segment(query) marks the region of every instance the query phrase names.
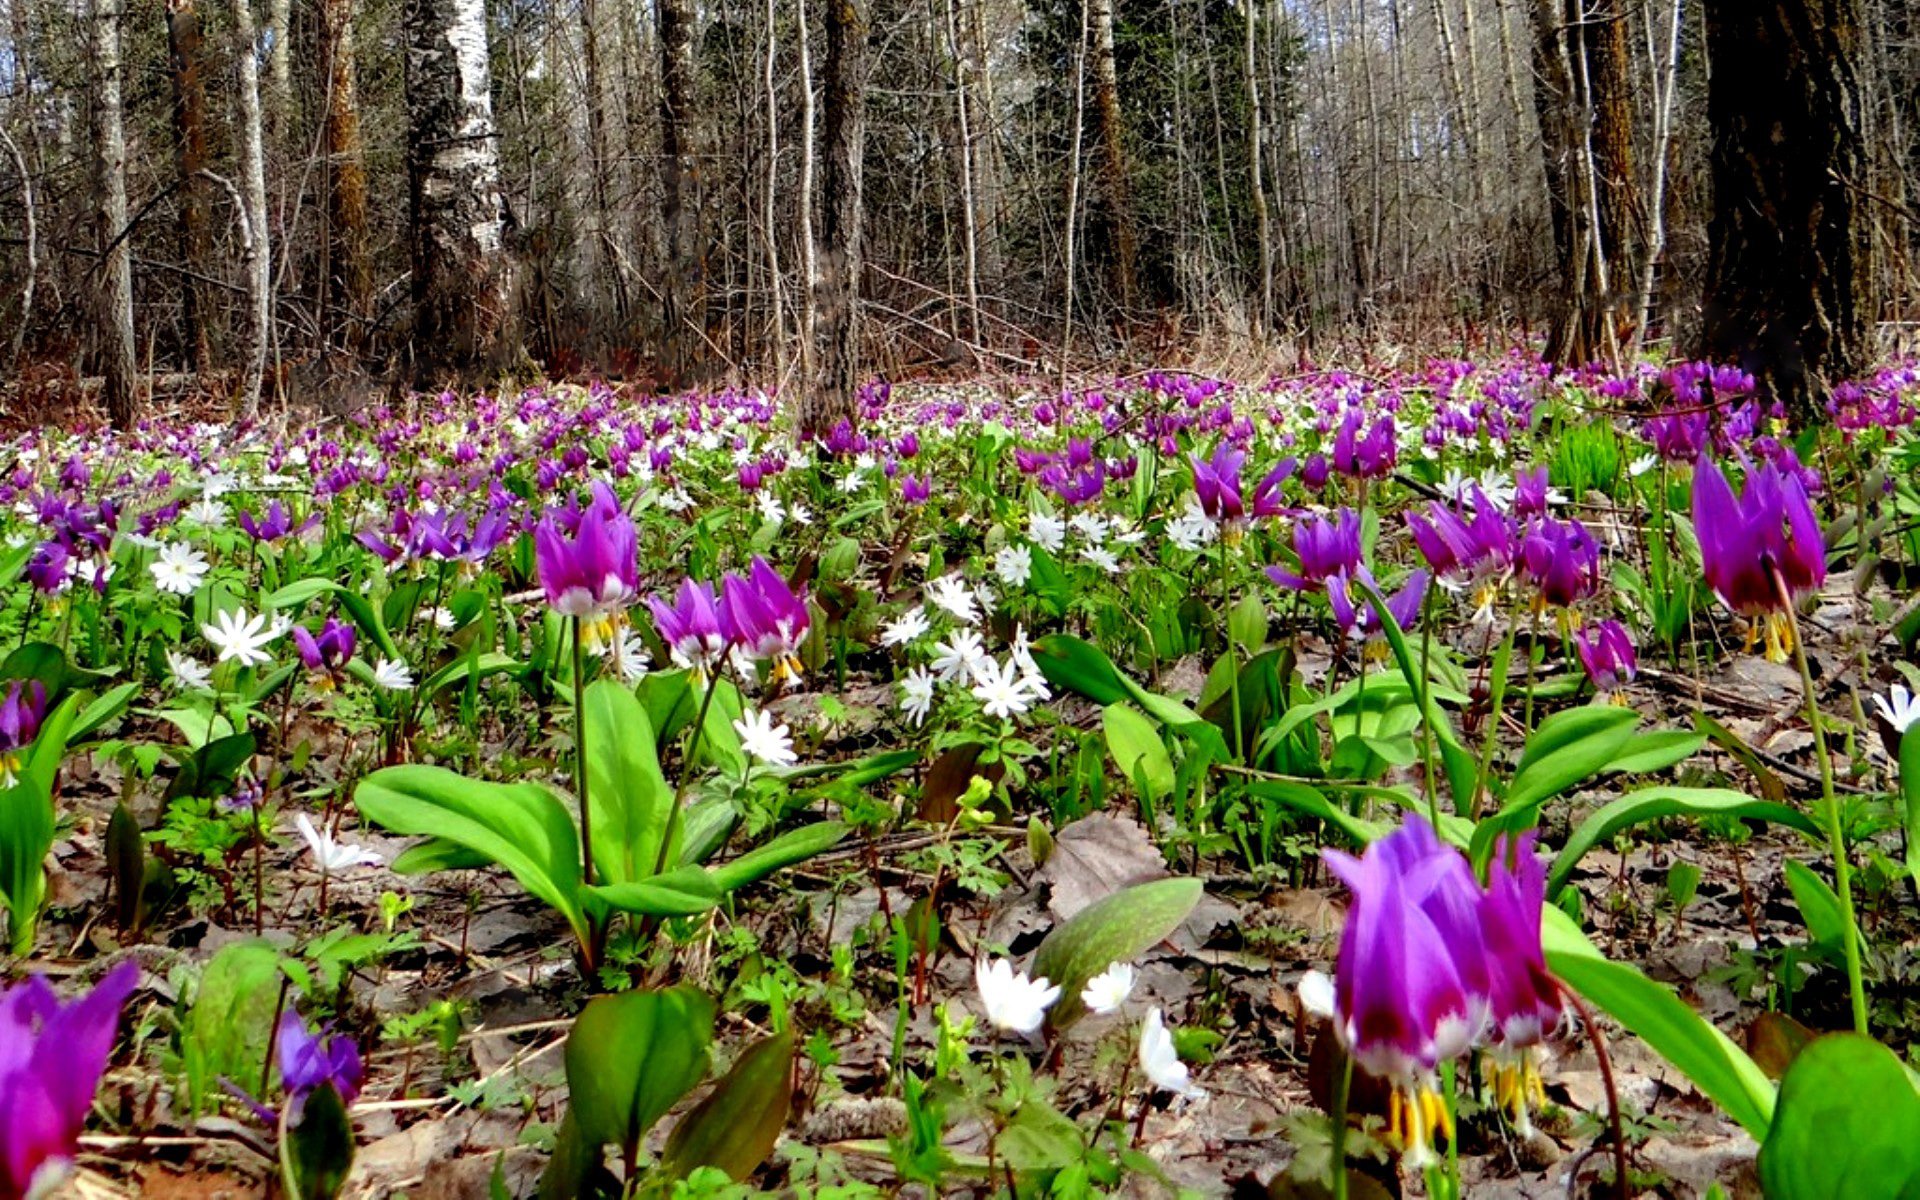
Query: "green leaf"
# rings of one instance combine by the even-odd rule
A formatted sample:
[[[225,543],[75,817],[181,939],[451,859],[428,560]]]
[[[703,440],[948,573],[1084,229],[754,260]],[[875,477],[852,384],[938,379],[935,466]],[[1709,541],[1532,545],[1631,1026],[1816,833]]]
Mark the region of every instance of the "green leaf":
[[[851,826],[843,822],[819,822],[790,831],[743,855],[708,870],[714,882],[723,893],[734,891],[760,880],[779,870],[823,853],[837,844],[850,832]]]
[[[1836,953],[1844,953],[1848,924],[1838,894],[1804,863],[1790,858],[1782,865],[1785,878],[1812,941]]]
[[[693,865],[640,879],[611,885],[583,888],[583,895],[590,901],[612,910],[654,917],[671,917],[695,915],[713,909],[721,899],[723,893],[705,870]]]
[[[1774,1114],[1775,1091],[1762,1070],[1740,1047],[1668,989],[1632,967],[1607,960],[1594,948],[1571,918],[1552,904],[1543,909],[1543,943],[1549,967],[1556,977],[1644,1041],[1753,1136],[1762,1136]]]
[[[520,660],[495,652],[459,657],[441,667],[419,684],[418,692],[423,701],[431,699],[447,687],[500,674],[524,670],[524,664]]]
[[[680,1179],[702,1166],[720,1169],[737,1182],[745,1180],[771,1153],[787,1120],[791,1104],[794,1045],[792,1032],[781,1032],[759,1041],[742,1053],[726,1076],[675,1125],[662,1154],[661,1169],[668,1178]]]
[[[359,592],[329,579],[311,577],[286,585],[264,598],[261,606],[266,609],[296,608],[322,595],[332,594],[353,620],[361,633],[375,644],[383,656],[398,661],[406,661],[387,626],[367,598]]]
[[[1114,962],[1132,959],[1171,934],[1192,911],[1204,892],[1199,878],[1170,878],[1135,885],[1102,898],[1053,929],[1038,947],[1032,966],[1033,978],[1043,977],[1061,988],[1061,997],[1046,1014],[1049,1025],[1056,1030],[1065,1028],[1086,1012],[1079,995],[1087,982]]]
[[[287,1120],[290,1108],[283,1113],[280,1146],[282,1176],[286,1195],[296,1200],[333,1200],[344,1185],[351,1168],[355,1146],[353,1127],[342,1099],[330,1082],[309,1093],[302,1106],[299,1123],[289,1127]]]
[[[1362,847],[1389,831],[1387,826],[1358,817],[1332,802],[1320,791],[1308,785],[1285,781],[1259,780],[1246,784],[1247,792],[1263,799],[1273,801],[1302,814],[1321,820],[1340,830]]]
[[[632,691],[616,681],[600,679],[587,687],[583,696],[588,789],[593,824],[595,863],[600,881],[610,885],[634,883],[651,877],[669,856],[661,854],[673,810],[673,792],[662,774],[652,728],[645,710]]]
[[[187,1109],[196,1118],[219,1091],[219,1080],[224,1076],[249,1091],[264,1094],[269,1081],[262,1078],[262,1066],[272,1034],[281,971],[279,952],[262,940],[234,942],[222,947],[202,970],[180,1028],[181,1060],[187,1079]]]
[[[1475,791],[1478,785],[1478,762],[1460,742],[1457,734],[1437,703],[1437,689],[1378,590],[1364,579],[1357,584],[1367,597],[1396,662],[1415,698],[1424,721],[1431,728],[1455,810],[1462,813],[1475,810]]]
[[[1476,826],[1469,855],[1476,868],[1486,864],[1497,837],[1534,827],[1544,802],[1600,771],[1625,749],[1640,715],[1634,710],[1611,705],[1594,705],[1557,712],[1541,723],[1527,741],[1500,810]]]
[[[1920,1195],[1920,1098],[1911,1075],[1893,1053],[1866,1036],[1838,1032],[1817,1039],[1796,1056],[1780,1087],[1779,1101],[1759,1155],[1758,1168],[1764,1194],[1771,1200],[1912,1200]]]
[[[471,780],[438,766],[407,765],[382,769],[364,778],[355,789],[354,802],[363,817],[396,833],[427,836],[460,845],[505,867],[524,889],[562,914],[584,945],[590,930],[581,903],[580,848],[572,817],[551,791],[536,783],[505,784]]]
[[[81,741],[125,712],[134,696],[138,694],[141,685],[137,682],[127,682],[112,688],[88,704],[79,714],[69,734],[69,742]]]
[[[1547,894],[1550,900],[1557,896],[1586,852],[1623,829],[1674,816],[1702,816],[1715,815],[1764,820],[1792,827],[1817,838],[1821,832],[1811,817],[1792,807],[1758,799],[1727,789],[1656,786],[1623,795],[1590,814],[1571,835],[1548,873]]]
[[[1621,752],[1602,769],[1606,773],[1640,774],[1663,770],[1685,760],[1704,746],[1707,740],[1706,735],[1680,730],[1659,730],[1636,734],[1630,738]]]
[[[1219,728],[1179,701],[1148,691],[1121,673],[1101,650],[1072,635],[1052,634],[1034,641],[1032,651],[1036,664],[1050,684],[1079,694],[1103,706],[1128,698],[1151,716],[1196,742],[1219,761],[1230,759],[1224,737]]]
[[[579,1015],[565,1045],[565,1064],[572,1116],[589,1145],[617,1145],[630,1156],[650,1128],[706,1075],[715,1011],[714,1001],[695,988],[682,985],[660,990],[639,990],[594,998]]]
[[[1137,781],[1148,793],[1142,798],[1155,804],[1171,794],[1175,785],[1174,767],[1158,727],[1136,709],[1125,703],[1113,703],[1104,708],[1102,718],[1103,730],[1111,756],[1121,775],[1129,781]]]
[[[243,732],[209,741],[198,748],[186,759],[164,795],[168,802],[185,797],[219,799],[232,793],[240,775],[256,754],[256,740],[251,732]]]
[[[13,786],[0,791],[0,897],[5,898],[10,951],[19,956],[30,954],[46,890],[45,861],[54,841],[56,822],[54,786],[78,709],[79,696],[71,694],[46,717],[34,741],[19,755]]]

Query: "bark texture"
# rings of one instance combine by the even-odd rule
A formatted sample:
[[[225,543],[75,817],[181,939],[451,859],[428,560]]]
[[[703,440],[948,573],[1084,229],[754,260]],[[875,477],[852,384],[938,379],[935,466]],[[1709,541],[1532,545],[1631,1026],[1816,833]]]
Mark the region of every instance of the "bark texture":
[[[89,10],[94,91],[92,98],[92,144],[97,201],[95,228],[97,249],[102,257],[95,296],[99,353],[109,419],[119,428],[130,428],[138,416],[137,369],[135,350],[131,248],[128,241],[127,156],[123,109],[122,0],[92,0]]]
[[[863,167],[866,127],[865,96],[869,65],[869,16],[864,0],[826,0],[824,25],[827,42],[825,60],[824,161],[816,297],[817,375],[801,400],[802,433],[816,436],[827,432],[840,420],[854,420],[859,370],[859,296],[863,259]]]
[[[1862,5],[1856,0],[1710,0],[1702,7],[1712,74],[1707,107],[1713,132],[1710,157],[1714,202],[1709,228],[1709,264],[1696,354],[1740,365],[1755,376],[1762,398],[1782,402],[1797,422],[1816,418],[1830,385],[1865,369],[1871,351],[1871,243],[1863,190],[1867,161],[1858,70]]]
[[[407,33],[406,89],[409,126],[409,167],[415,374],[418,382],[483,372],[509,362],[518,352],[517,327],[510,301],[513,294],[490,86],[485,0],[407,0],[404,17]]]
[[[694,131],[694,12],[691,0],[656,0],[661,54],[661,103],[662,219],[668,263],[661,318],[662,345],[661,366],[667,382],[676,386],[691,382],[699,375],[704,335],[701,261],[696,239],[699,173]]]
[[[207,182],[202,176],[209,164],[202,22],[192,0],[169,0],[166,14],[176,148],[178,241],[181,260],[190,273],[182,282],[182,320],[194,370],[204,375],[214,367],[214,357],[210,329],[214,309],[208,280],[212,277]]]
[[[368,192],[360,126],[353,27],[355,0],[318,0],[319,55],[324,95],[323,143],[327,167],[328,265],[321,319],[328,338],[356,351],[363,345],[365,324],[370,312],[373,282],[368,246]]]

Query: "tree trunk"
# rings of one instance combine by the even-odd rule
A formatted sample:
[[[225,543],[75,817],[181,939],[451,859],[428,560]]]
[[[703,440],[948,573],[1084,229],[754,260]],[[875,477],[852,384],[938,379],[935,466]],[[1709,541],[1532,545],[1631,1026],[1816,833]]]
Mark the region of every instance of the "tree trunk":
[[[323,344],[331,343],[339,333],[349,351],[359,351],[371,308],[373,276],[369,259],[367,184],[360,129],[353,33],[354,0],[318,0],[320,73],[324,88],[323,144],[329,177],[327,196],[328,238],[328,266],[321,320]]]
[[[865,0],[826,0],[825,160],[821,216],[817,316],[817,376],[801,400],[802,435],[822,436],[841,420],[856,420],[856,393],[859,376],[859,297],[863,260],[863,172],[869,21]]]
[[[211,245],[205,181],[200,174],[208,168],[205,84],[202,57],[203,38],[200,19],[192,0],[169,0],[167,23],[177,167],[179,254],[189,273],[182,281],[182,312],[192,369],[203,376],[213,368],[213,358],[209,325],[214,311],[209,288]]]
[[[1711,77],[1708,96],[1714,205],[1709,228],[1709,261],[1697,355],[1736,363],[1754,376],[1762,399],[1783,403],[1797,424],[1817,420],[1827,388],[1867,367],[1871,351],[1870,239],[1861,187],[1867,159],[1856,62],[1861,43],[1860,0],[1706,0],[1703,12]]]
[[[88,14],[91,23],[92,135],[97,208],[95,225],[97,245],[101,258],[96,296],[99,348],[108,417],[117,428],[129,429],[138,417],[137,372],[134,335],[131,248],[128,241],[127,156],[122,105],[123,71],[121,44],[122,0],[92,0]]]
[[[408,144],[414,325],[412,339],[416,381],[424,383],[450,373],[469,374],[508,364],[519,351],[517,322],[511,305],[513,272],[505,236],[505,214],[491,101],[485,0],[406,0]]]
[[[583,0],[581,8],[582,60],[586,119],[589,180],[595,227],[595,239],[602,268],[610,285],[616,320],[621,336],[625,336],[628,316],[628,299],[616,241],[616,222],[610,196],[611,189],[604,81],[600,62],[598,4],[593,0]]]
[[[1262,161],[1263,116],[1256,50],[1256,31],[1258,23],[1258,0],[1247,0],[1243,11],[1244,29],[1244,77],[1249,109],[1247,140],[1250,191],[1259,253],[1258,308],[1254,327],[1256,339],[1264,340],[1271,330],[1274,312],[1273,283],[1274,256],[1272,234]]]
[[[695,14],[691,0],[657,0],[656,12],[661,54],[661,141],[662,209],[668,276],[663,290],[661,368],[669,385],[680,386],[697,378],[705,336],[700,255],[695,243],[698,208],[699,169],[695,143],[693,38]]]
[[[238,69],[238,132],[241,184],[235,195],[241,229],[249,300],[248,345],[238,398],[241,413],[251,416],[259,407],[272,331],[271,260],[265,185],[265,154],[257,53],[257,33],[251,0],[233,0],[235,56]]]
[[[1117,71],[1114,0],[1092,0],[1089,13],[1096,122],[1101,150],[1101,196],[1099,233],[1114,295],[1123,319],[1133,314],[1137,291],[1138,235],[1132,208]]]
[[[775,380],[785,383],[787,344],[784,290],[778,243],[777,206],[780,150],[779,141],[779,93],[777,83],[778,33],[776,0],[765,0],[765,42],[762,76],[766,126],[766,168],[763,182],[762,213],[762,231],[765,241],[770,319],[766,335],[771,341]]]

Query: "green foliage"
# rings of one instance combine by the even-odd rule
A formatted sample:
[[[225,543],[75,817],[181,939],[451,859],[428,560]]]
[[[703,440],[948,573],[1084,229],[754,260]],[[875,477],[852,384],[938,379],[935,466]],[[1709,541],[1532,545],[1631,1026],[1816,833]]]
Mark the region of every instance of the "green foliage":
[[[0,790],[0,897],[7,911],[8,945],[15,956],[31,953],[40,914],[46,898],[45,860],[53,844],[56,824],[54,786],[78,712],[80,697],[76,695],[61,701],[45,720],[34,741],[19,756],[12,786]]]
[[[630,1162],[650,1128],[706,1075],[715,1013],[714,1002],[695,988],[685,985],[659,990],[640,990],[596,998],[582,1011],[568,1037],[565,1053],[570,1115],[587,1145],[619,1147]]]
[[[179,1054],[186,1085],[186,1106],[190,1117],[199,1117],[219,1093],[222,1078],[264,1096],[271,1080],[261,1077],[283,984],[279,951],[261,941],[246,941],[227,944],[209,961],[192,987],[179,1027]]]
[[[717,1168],[736,1181],[743,1180],[768,1157],[785,1125],[792,1097],[792,1075],[795,1053],[791,1031],[764,1038],[743,1052],[732,1068],[704,1099],[682,1118],[669,1137],[661,1161],[661,1171],[670,1178],[685,1177],[698,1168]]]
[[[1041,944],[1033,959],[1032,976],[1044,977],[1061,988],[1060,998],[1047,1013],[1048,1026],[1056,1030],[1064,1029],[1086,1012],[1079,995],[1087,982],[1114,962],[1132,959],[1172,933],[1196,906],[1204,892],[1200,879],[1172,878],[1135,885],[1098,900],[1052,930]]]
[[[1817,822],[1799,810],[1726,789],[1655,786],[1622,795],[1589,815],[1570,836],[1555,859],[1548,876],[1548,900],[1556,899],[1581,859],[1593,846],[1605,843],[1622,830],[1673,816],[1738,818],[1767,821],[1793,828],[1816,839],[1822,834]]]
[[[1759,1156],[1759,1175],[1768,1200],[1825,1200],[1843,1196],[1851,1200],[1912,1200],[1920,1195],[1920,1099],[1913,1076],[1888,1049],[1863,1036],[1841,1032],[1816,1039],[1795,1057],[1781,1084],[1778,1101]]]

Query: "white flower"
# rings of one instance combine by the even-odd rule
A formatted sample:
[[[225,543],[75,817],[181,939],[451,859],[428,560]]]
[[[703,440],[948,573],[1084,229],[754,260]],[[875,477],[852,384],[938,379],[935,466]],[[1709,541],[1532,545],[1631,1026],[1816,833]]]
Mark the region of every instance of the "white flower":
[[[1197,551],[1212,541],[1218,530],[1199,505],[1198,498],[1189,494],[1186,510],[1178,517],[1168,522],[1165,531],[1167,537],[1176,547],[1184,551]]]
[[[1128,962],[1115,962],[1087,982],[1081,994],[1081,1002],[1094,1014],[1107,1014],[1118,1010],[1129,997],[1135,981],[1134,967]]]
[[[457,622],[457,617],[451,610],[443,606],[430,608],[429,614],[436,627],[443,631],[450,631],[456,628]]]
[[[902,646],[915,640],[927,632],[930,627],[924,608],[916,605],[886,627],[881,636],[882,645],[888,647]]]
[[[229,472],[211,471],[203,475],[200,481],[200,489],[203,496],[209,499],[216,499],[233,491],[237,485],[236,477]],[[218,432],[224,434],[224,429]]]
[[[1011,588],[1024,587],[1030,579],[1032,571],[1032,553],[1026,545],[1009,545],[1003,547],[996,553],[994,563],[996,574],[1003,584]]]
[[[1016,973],[1010,960],[1000,959],[989,963],[982,961],[976,963],[976,984],[988,1021],[997,1028],[1028,1035],[1038,1030],[1044,1019],[1046,1009],[1058,999],[1061,989],[1044,978],[1030,979],[1023,973]]]
[[[1481,491],[1494,506],[1504,511],[1510,509],[1514,499],[1517,485],[1509,473],[1490,468],[1476,481]]]
[[[1095,513],[1083,512],[1074,516],[1069,522],[1070,526],[1092,545],[1097,547],[1104,544],[1109,536],[1110,528],[1108,521]]]
[[[1066,534],[1066,524],[1055,517],[1036,512],[1030,515],[1028,531],[1033,542],[1050,552],[1057,553],[1063,548]]]
[[[1110,551],[1098,546],[1089,546],[1082,549],[1080,557],[1085,561],[1092,564],[1108,574],[1117,574],[1120,569],[1117,559]]]
[[[172,686],[179,692],[195,692],[208,690],[211,677],[211,669],[192,656],[170,649],[166,655]]]
[[[789,506],[788,516],[796,525],[807,526],[812,523],[812,515],[810,509],[801,503],[795,502]]]
[[[117,567],[110,561],[103,564],[91,559],[80,559],[74,565],[75,577],[85,586],[99,588],[104,586],[105,582],[111,579]]]
[[[403,691],[412,689],[415,681],[409,665],[401,661],[381,657],[373,671],[373,682],[377,687],[391,691]]]
[[[1447,499],[1457,504],[1464,504],[1471,495],[1473,486],[1478,482],[1476,478],[1465,473],[1457,466],[1448,470],[1438,489]]]
[[[786,518],[786,513],[777,497],[767,491],[762,491],[759,495],[758,503],[762,519],[770,524],[777,525],[781,524]]]
[[[900,680],[900,707],[902,712],[911,718],[916,727],[923,725],[932,704],[935,686],[934,676],[923,667],[916,667]]]
[[[218,650],[217,661],[237,660],[244,666],[262,665],[270,661],[270,656],[263,649],[278,637],[279,633],[270,628],[268,618],[264,613],[248,617],[241,608],[220,611],[214,623],[201,625],[202,635]]]
[[[1920,721],[1920,697],[1915,697],[1904,685],[1895,684],[1891,688],[1887,697],[1876,695],[1871,698],[1881,715],[1895,730],[1903,735]]]
[[[222,528],[228,523],[228,509],[212,497],[204,497],[184,510],[183,516],[209,530]]]
[[[1336,995],[1334,982],[1330,976],[1318,970],[1308,970],[1297,985],[1297,992],[1302,1006],[1309,1014],[1330,1020],[1334,1018],[1336,1011]]]
[[[1003,665],[989,658],[973,667],[974,683],[971,692],[982,704],[987,715],[1007,719],[1027,711],[1035,698],[1019,668],[1011,660]]]
[[[927,599],[964,624],[971,625],[978,622],[980,615],[973,595],[964,581],[957,575],[948,575],[929,583],[926,589]]]
[[[1023,626],[1017,626],[1010,652],[1011,661],[1018,666],[1028,688],[1038,700],[1048,700],[1053,697],[1043,673],[1031,653],[1031,642]]]
[[[856,494],[866,486],[866,477],[864,472],[855,469],[839,479],[836,483],[836,489],[843,494],[850,495]]]
[[[988,660],[979,634],[972,630],[963,628],[954,631],[945,642],[936,643],[933,670],[941,681],[968,680],[973,677],[980,664]]]
[[[1629,476],[1636,478],[1643,475],[1657,466],[1659,461],[1657,455],[1650,453],[1645,453],[1632,460],[1628,467]]]
[[[1188,1068],[1178,1057],[1171,1034],[1165,1026],[1160,1009],[1154,1006],[1148,1013],[1142,1028],[1139,1046],[1139,1062],[1145,1075],[1154,1086],[1186,1098],[1197,1099],[1206,1096],[1206,1091],[1191,1084]]]
[[[149,568],[160,590],[178,595],[190,595],[196,590],[210,569],[208,561],[200,551],[183,543],[171,543],[162,547],[156,560]]]
[[[1115,532],[1112,540],[1118,545],[1127,546],[1137,545],[1144,541],[1147,535],[1145,530],[1137,527],[1130,521],[1125,518],[1117,518],[1114,523]]]
[[[378,853],[361,847],[352,846],[336,841],[330,834],[317,830],[307,814],[301,813],[296,816],[296,828],[309,847],[320,870],[325,874],[360,865],[377,866],[384,863],[384,857]]]
[[[659,498],[660,505],[670,513],[677,514],[684,512],[693,507],[693,501],[689,494],[682,488],[676,488],[662,494]]]
[[[647,675],[651,666],[650,656],[641,640],[631,627],[621,627],[615,637],[607,639],[593,649],[593,653],[609,662],[621,679],[630,684],[636,683]]]
[[[776,724],[770,713],[749,708],[743,714],[743,718],[731,723],[741,739],[743,750],[752,757],[773,766],[792,766],[797,760],[789,729],[784,723]]]

